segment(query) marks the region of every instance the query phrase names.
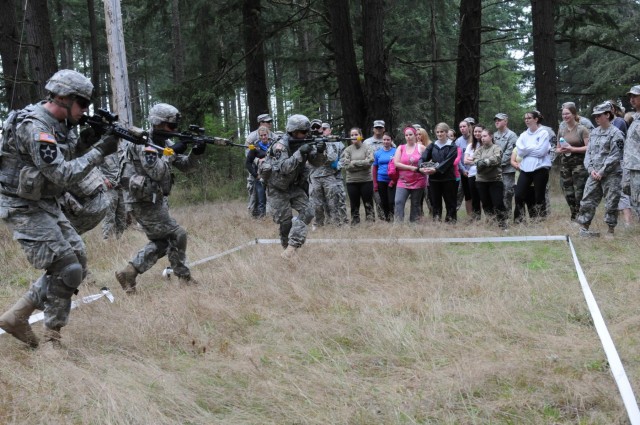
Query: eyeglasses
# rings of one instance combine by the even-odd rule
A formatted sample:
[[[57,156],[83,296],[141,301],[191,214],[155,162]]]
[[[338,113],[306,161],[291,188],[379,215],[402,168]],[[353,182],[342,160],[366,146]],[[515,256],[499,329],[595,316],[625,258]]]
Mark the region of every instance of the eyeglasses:
[[[81,109],[88,109],[92,102],[88,99],[79,96],[75,96],[75,102],[79,105]]]
[[[316,130],[320,128],[320,126],[318,125],[314,125],[310,127],[312,128],[310,129]]]
[[[178,127],[178,123],[174,123],[166,122],[167,127],[171,130],[176,130]]]

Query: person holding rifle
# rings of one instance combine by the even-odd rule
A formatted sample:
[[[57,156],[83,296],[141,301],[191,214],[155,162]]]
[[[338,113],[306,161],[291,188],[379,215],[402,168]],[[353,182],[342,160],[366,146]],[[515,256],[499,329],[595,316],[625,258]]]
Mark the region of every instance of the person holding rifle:
[[[157,149],[169,146],[169,138],[178,129],[181,116],[177,108],[165,103],[159,103],[150,108],[148,122],[152,127],[148,135],[153,144],[129,144],[122,157],[120,183],[124,191],[124,201],[133,216],[141,226],[150,241],[133,257],[125,267],[115,273],[116,279],[127,294],[134,294],[136,290],[136,277],[150,269],[159,259],[167,255],[173,271],[178,278],[181,284],[197,284],[186,262],[187,233],[169,213],[169,208],[164,198],[170,194],[173,182],[171,170],[174,166],[185,173],[197,164],[196,157],[204,154],[206,146],[204,141],[193,144],[189,155],[183,155],[188,146],[188,140],[180,140],[170,146],[174,155],[165,155]]]

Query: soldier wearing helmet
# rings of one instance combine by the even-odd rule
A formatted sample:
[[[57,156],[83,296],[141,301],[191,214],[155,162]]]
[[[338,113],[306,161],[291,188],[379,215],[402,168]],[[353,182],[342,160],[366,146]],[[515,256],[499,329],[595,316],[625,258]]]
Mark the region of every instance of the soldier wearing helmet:
[[[285,251],[281,254],[285,258],[291,258],[295,253],[305,242],[308,228],[314,216],[314,211],[307,194],[308,168],[306,164],[307,159],[312,159],[324,152],[325,148],[324,144],[313,145],[304,142],[309,133],[311,124],[308,118],[303,115],[296,114],[289,118],[286,125],[286,134],[271,146],[265,159],[259,166],[259,176],[267,183],[267,195],[272,212],[274,221],[278,224],[281,243]],[[294,218],[292,210],[296,210],[299,214]],[[294,149],[301,144],[300,148]]]
[[[197,284],[186,263],[187,231],[169,214],[168,203],[164,200],[170,193],[173,181],[171,171],[174,166],[185,173],[197,164],[197,156],[204,154],[206,145],[195,145],[189,155],[183,155],[187,148],[181,141],[171,145],[166,133],[175,132],[178,128],[181,116],[177,108],[166,103],[159,103],[150,108],[148,121],[151,126],[150,136],[155,145],[172,146],[175,155],[166,156],[149,146],[129,144],[126,148],[122,161],[120,182],[124,190],[124,201],[150,240],[129,262],[126,267],[116,272],[116,278],[127,294],[134,294],[136,290],[136,277],[150,269],[159,259],[167,255],[173,270],[181,284]]]
[[[108,155],[116,151],[118,140],[112,137],[106,137],[89,147],[87,152],[80,156],[75,150],[77,139],[73,127],[88,108],[93,87],[90,81],[80,73],[70,70],[60,70],[45,84],[50,96],[46,100],[14,113],[6,120],[0,145],[2,160],[0,164],[0,216],[13,232],[13,236],[21,245],[30,263],[37,269],[44,269],[45,273],[38,279],[15,305],[0,317],[0,328],[34,348],[39,342],[28,322],[31,313],[36,309],[44,310],[44,340],[54,346],[60,346],[60,329],[68,323],[72,297],[86,274],[86,251],[84,243],[61,210],[58,198],[67,188],[77,185]]]

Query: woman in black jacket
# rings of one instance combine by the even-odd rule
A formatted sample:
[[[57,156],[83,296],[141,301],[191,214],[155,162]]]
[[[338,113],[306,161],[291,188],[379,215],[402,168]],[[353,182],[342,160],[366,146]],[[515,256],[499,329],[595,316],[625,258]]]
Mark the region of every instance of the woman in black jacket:
[[[432,205],[432,215],[434,220],[441,220],[442,212],[442,200],[444,200],[446,211],[445,221],[455,223],[457,219],[456,205],[457,197],[457,189],[456,178],[454,168],[454,162],[458,155],[458,148],[447,136],[450,127],[445,123],[440,123],[436,125],[435,130],[437,140],[429,145],[422,155],[421,159],[420,172],[428,176],[429,180]]]

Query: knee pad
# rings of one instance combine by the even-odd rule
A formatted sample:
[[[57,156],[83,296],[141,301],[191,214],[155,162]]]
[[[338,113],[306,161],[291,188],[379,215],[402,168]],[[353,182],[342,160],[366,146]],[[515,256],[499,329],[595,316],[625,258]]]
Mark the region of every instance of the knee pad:
[[[70,299],[73,294],[77,292],[77,289],[80,285],[83,279],[83,266],[78,262],[77,257],[74,255],[65,257],[60,262],[54,263],[48,281],[47,293],[64,299]],[[75,262],[69,262],[71,257],[75,258]]]

